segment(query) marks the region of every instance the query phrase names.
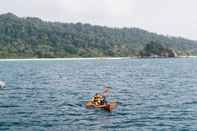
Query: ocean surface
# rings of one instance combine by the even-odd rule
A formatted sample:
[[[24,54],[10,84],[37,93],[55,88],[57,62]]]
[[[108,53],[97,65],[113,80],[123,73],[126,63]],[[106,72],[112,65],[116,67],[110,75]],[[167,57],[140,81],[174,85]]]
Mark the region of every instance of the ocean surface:
[[[197,130],[197,58],[180,58],[178,59],[99,59],[67,60],[48,60],[0,61],[0,79],[6,82],[6,88],[0,90],[0,130],[5,131],[63,131],[94,130],[101,131],[110,130],[114,131],[118,130],[122,131],[159,130]],[[119,102],[118,107],[112,112],[96,109],[85,109],[84,102],[88,100],[97,92],[102,92],[104,84],[112,86],[108,100],[111,101],[115,100]]]

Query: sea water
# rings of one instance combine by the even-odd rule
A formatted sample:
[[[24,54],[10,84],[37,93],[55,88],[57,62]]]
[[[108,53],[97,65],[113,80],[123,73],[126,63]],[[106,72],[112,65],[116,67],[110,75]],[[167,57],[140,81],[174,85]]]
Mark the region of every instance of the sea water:
[[[83,130],[135,130],[197,130],[197,58],[163,59],[128,59],[74,59],[66,60],[62,59],[52,60],[3,60],[0,61],[0,80],[6,81],[6,88],[0,90],[0,130],[4,131],[9,130],[40,131],[45,130],[49,131],[60,130],[72,131]],[[110,85],[112,88],[107,99],[109,102],[115,100],[119,102],[118,107],[111,112],[97,109],[85,109],[84,102],[88,100],[97,92],[102,92],[104,85]]]

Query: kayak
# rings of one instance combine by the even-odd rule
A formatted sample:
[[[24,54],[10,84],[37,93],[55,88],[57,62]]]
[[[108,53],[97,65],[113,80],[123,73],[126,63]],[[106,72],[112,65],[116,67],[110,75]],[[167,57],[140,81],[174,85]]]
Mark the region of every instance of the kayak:
[[[102,105],[95,105],[94,102],[90,101],[87,101],[85,104],[86,108],[98,108],[106,110],[110,112],[117,107],[118,103],[116,102],[112,102]]]

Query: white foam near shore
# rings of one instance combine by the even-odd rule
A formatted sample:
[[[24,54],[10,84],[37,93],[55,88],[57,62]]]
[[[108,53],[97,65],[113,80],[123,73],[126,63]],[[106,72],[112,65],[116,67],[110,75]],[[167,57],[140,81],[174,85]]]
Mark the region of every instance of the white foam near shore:
[[[5,88],[6,84],[4,81],[0,81],[0,89],[3,88]]]
[[[0,59],[0,61],[44,61],[49,60],[47,61],[56,60],[100,60],[115,59],[128,59],[132,57],[95,57],[93,58],[35,58],[21,59]]]
[[[29,58],[25,59],[27,58],[23,59],[0,59],[0,61],[51,61],[55,60],[53,61],[62,60],[112,60],[127,59],[135,59],[138,57],[92,57],[90,58]],[[197,56],[179,56],[176,58],[197,58]]]
[[[178,56],[178,58],[197,58],[197,56]]]

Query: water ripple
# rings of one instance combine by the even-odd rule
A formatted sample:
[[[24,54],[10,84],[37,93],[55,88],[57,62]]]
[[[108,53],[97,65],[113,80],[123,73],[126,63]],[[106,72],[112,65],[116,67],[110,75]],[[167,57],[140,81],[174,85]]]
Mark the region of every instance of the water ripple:
[[[85,130],[193,130],[197,129],[196,121],[197,119],[197,68],[193,68],[197,63],[195,59],[144,59],[139,60],[135,59],[124,59],[122,60],[94,60],[72,61],[32,61],[0,62],[0,79],[6,81],[7,85],[5,89],[0,90],[0,130],[76,130],[80,129]],[[103,85],[106,83],[113,87],[108,98],[108,102],[114,100],[118,101],[118,108],[112,112],[96,109],[86,109],[84,103],[88,100],[97,92],[103,90]]]

